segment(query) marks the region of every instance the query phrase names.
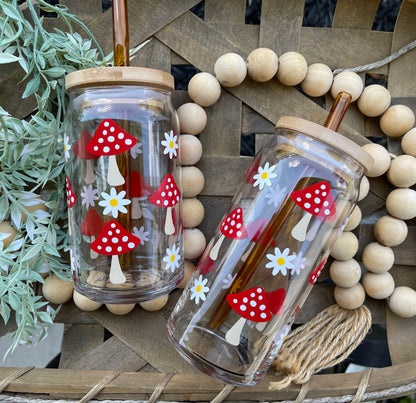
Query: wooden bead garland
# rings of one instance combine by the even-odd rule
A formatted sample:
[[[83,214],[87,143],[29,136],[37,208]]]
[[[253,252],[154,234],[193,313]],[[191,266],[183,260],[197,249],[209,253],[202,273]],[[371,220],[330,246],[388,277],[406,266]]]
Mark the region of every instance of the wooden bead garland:
[[[407,226],[404,220],[416,217],[416,191],[406,188],[414,184],[414,161],[406,157],[398,158],[398,162],[391,164],[391,156],[385,148],[377,144],[371,143],[362,147],[377,161],[361,182],[358,201],[364,200],[369,190],[369,182],[367,177],[377,177],[388,172],[392,185],[400,187],[391,192],[386,199],[386,207],[390,215],[382,216],[373,228],[378,242],[376,246],[369,246],[367,250],[370,256],[365,258],[369,270],[362,278],[363,285],[358,282],[359,272],[357,267],[358,263],[353,258],[358,249],[358,240],[351,231],[356,228],[361,218],[361,212],[357,206],[345,227],[348,231],[344,232],[334,246],[331,255],[339,258],[333,262],[332,274],[335,285],[334,296],[337,303],[344,309],[356,309],[364,303],[366,293],[377,300],[387,298],[392,311],[401,317],[411,317],[416,315],[416,291],[408,287],[395,287],[393,278],[388,271],[394,262],[394,253],[390,247],[400,245],[407,237]],[[288,52],[278,58],[277,79],[283,84],[290,86],[300,84],[306,94],[312,96],[320,96],[330,91],[334,98],[342,91],[350,94],[353,102],[357,100],[359,110],[365,115],[371,117],[380,116],[380,129],[390,137],[402,137],[402,150],[409,156],[416,157],[416,128],[412,128],[415,122],[414,112],[405,105],[390,106],[391,98],[389,91],[381,85],[371,85],[365,88],[361,78],[353,72],[343,71],[334,77],[329,67],[322,64],[308,66],[303,56],[295,52]],[[274,57],[265,49],[257,49],[250,54],[244,67],[239,56],[231,53],[223,55],[215,63],[214,72],[219,83],[226,87],[240,85],[247,74],[255,81],[263,82]],[[387,260],[380,266],[370,253],[372,249],[384,251]],[[259,61],[262,57],[267,66],[259,74]],[[350,278],[343,277],[345,268],[349,268]],[[412,175],[404,175],[402,169],[410,170]],[[201,92],[206,90],[200,86]]]

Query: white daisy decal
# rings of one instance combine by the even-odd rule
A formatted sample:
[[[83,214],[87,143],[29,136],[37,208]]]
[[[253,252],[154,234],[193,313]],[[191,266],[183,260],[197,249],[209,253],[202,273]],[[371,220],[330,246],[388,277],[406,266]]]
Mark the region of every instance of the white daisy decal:
[[[70,153],[69,152],[71,148],[71,145],[69,143],[69,138],[65,133],[64,135],[64,149],[65,161],[68,161],[70,157]]]
[[[259,167],[258,169],[258,173],[253,176],[253,179],[255,179],[255,181],[253,185],[254,187],[259,186],[260,191],[261,190],[263,189],[265,185],[267,186],[271,186],[271,179],[275,178],[277,176],[273,171],[275,170],[276,166],[276,165],[269,166],[269,163],[267,162],[264,167]]]
[[[141,155],[142,153],[142,148],[141,150],[142,144],[143,143],[138,142],[130,149],[130,153],[133,159],[136,159],[140,153]]]
[[[205,286],[208,280],[209,279],[203,279],[202,275],[200,275],[199,278],[194,280],[194,284],[191,288],[191,293],[190,300],[195,299],[195,303],[198,304],[200,299],[205,302],[206,296],[205,294],[209,291],[209,288]]]
[[[94,207],[95,205],[95,201],[98,200],[98,191],[97,189],[93,189],[91,185],[86,186],[84,185],[81,193],[82,201],[82,205],[85,205],[88,210],[89,206]]]
[[[179,253],[179,246],[177,249],[175,245],[173,245],[172,249],[167,248],[166,251],[166,255],[163,259],[163,261],[167,263],[166,264],[165,269],[174,272],[176,268],[179,268],[179,260],[181,259],[181,255]]]
[[[286,195],[286,188],[281,189],[279,185],[277,183],[276,185],[272,187],[269,189],[267,195],[266,193],[267,204],[273,204],[274,206],[275,207],[279,207],[282,203]]]
[[[306,257],[303,257],[303,253],[301,252],[298,254],[294,253],[295,258],[294,259],[292,263],[293,263],[294,267],[292,270],[292,273],[297,274],[299,274],[301,270],[303,270],[305,267],[304,263],[306,259]]]
[[[222,289],[229,289],[234,281],[237,274],[236,273],[233,277],[231,274],[227,274],[229,275],[224,279],[223,280],[224,286],[223,284]]]
[[[126,196],[126,191],[122,191],[118,194],[115,188],[111,188],[110,195],[102,191],[101,196],[105,199],[97,203],[104,208],[103,214],[106,215],[112,214],[113,218],[117,218],[119,213],[127,213],[127,209],[123,206],[130,204],[131,202],[130,200],[124,199],[125,194]]]
[[[133,234],[140,239],[141,242],[140,243],[141,245],[148,241],[149,241],[149,232],[145,231],[145,227],[143,226],[142,226],[138,229],[137,227],[133,227]]]
[[[173,131],[172,129],[169,133],[165,132],[164,135],[166,140],[162,140],[161,143],[165,148],[164,149],[164,154],[169,154],[169,159],[176,158],[177,156],[177,150],[179,146],[178,147],[177,141],[177,137]]]
[[[266,264],[266,268],[273,268],[272,275],[275,276],[280,272],[284,275],[288,274],[287,273],[287,269],[293,269],[294,267],[293,260],[295,259],[295,255],[289,255],[289,248],[286,248],[282,253],[277,246],[274,250],[274,254],[267,254],[266,257],[271,261]]]

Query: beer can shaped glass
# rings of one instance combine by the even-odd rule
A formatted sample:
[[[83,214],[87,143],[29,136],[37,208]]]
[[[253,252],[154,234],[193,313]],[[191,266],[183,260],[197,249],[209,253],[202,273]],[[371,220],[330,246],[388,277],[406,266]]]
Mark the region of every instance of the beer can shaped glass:
[[[104,67],[71,72],[66,78],[66,88],[70,98],[65,123],[64,143],[66,166],[66,190],[68,209],[68,227],[70,242],[70,259],[75,290],[91,299],[104,303],[133,303],[157,298],[171,291],[183,277],[183,252],[182,221],[180,215],[181,195],[179,153],[179,131],[177,115],[172,106],[170,97],[174,86],[173,78],[170,74],[157,70],[133,67]]]
[[[224,382],[237,385],[253,385],[261,380],[277,353],[295,318],[326,262],[332,246],[340,234],[357,201],[360,182],[365,169],[372,165],[372,158],[356,144],[338,133],[311,122],[293,117],[282,117],[277,126],[277,133],[251,162],[231,203],[199,262],[196,270],[175,307],[167,325],[169,337],[181,355],[202,371]]]

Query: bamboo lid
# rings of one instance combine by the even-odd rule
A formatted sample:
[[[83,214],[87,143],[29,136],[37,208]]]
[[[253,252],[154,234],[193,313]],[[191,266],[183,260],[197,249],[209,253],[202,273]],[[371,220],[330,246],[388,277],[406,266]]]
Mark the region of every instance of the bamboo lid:
[[[329,145],[354,159],[359,163],[367,170],[371,169],[374,162],[373,158],[363,149],[357,144],[339,133],[320,125],[310,121],[295,117],[288,116],[284,116],[279,119],[276,125],[275,129],[288,129],[303,133]]]
[[[174,79],[172,75],[163,71],[153,69],[138,67],[101,67],[95,68],[80,70],[68,74],[65,78],[65,82],[67,93],[75,89],[96,86],[119,85],[130,85],[149,86],[167,90],[172,92],[174,89]]]

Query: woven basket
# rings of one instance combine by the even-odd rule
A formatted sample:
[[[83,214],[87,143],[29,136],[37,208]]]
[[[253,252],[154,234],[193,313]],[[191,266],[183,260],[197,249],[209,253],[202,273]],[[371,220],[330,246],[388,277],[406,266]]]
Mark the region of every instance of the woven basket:
[[[366,299],[375,323],[386,325],[392,366],[358,373],[316,375],[304,386],[292,385],[281,391],[269,391],[269,384],[277,379],[272,370],[259,385],[248,388],[241,387],[224,389],[224,385],[198,372],[179,357],[167,339],[164,325],[181,291],[174,291],[165,309],[153,313],[138,309],[124,317],[114,316],[104,309],[89,313],[79,311],[72,303],[64,304],[57,320],[66,324],[59,369],[27,368],[0,368],[0,390],[4,390],[4,399],[80,399],[95,386],[99,399],[140,400],[147,399],[156,391],[162,401],[210,401],[223,390],[222,399],[237,401],[352,401],[366,401],[406,395],[416,391],[416,319],[400,319],[387,310],[384,302]],[[379,0],[360,2],[352,0],[338,0],[331,28],[303,27],[304,0],[263,0],[259,25],[245,24],[246,0],[205,0],[203,21],[189,10],[199,2],[194,0],[139,0],[130,0],[129,5],[130,47],[136,46],[147,39],[153,38],[131,61],[131,65],[155,68],[170,72],[172,66],[190,64],[202,71],[213,72],[214,61],[225,52],[234,52],[246,57],[250,51],[258,47],[271,47],[278,55],[288,51],[300,51],[309,63],[322,62],[333,68],[348,68],[382,59],[416,38],[416,1],[405,0],[398,14],[394,32],[380,32],[371,29],[379,6]],[[332,103],[332,99],[311,100],[292,88],[285,87],[276,82],[261,85],[248,80],[241,85],[223,92],[219,102],[207,109],[208,125],[200,137],[205,152],[198,166],[205,174],[205,187],[199,197],[206,209],[205,218],[200,227],[208,239],[212,236],[252,157],[240,155],[241,136],[250,136],[255,142],[256,151],[272,135],[274,125],[280,116],[292,115],[322,124]],[[385,66],[372,71],[372,76],[387,77],[393,103],[403,103],[416,111],[416,50]],[[101,0],[61,0],[72,12],[83,20],[99,40],[106,53],[112,51],[111,10],[103,12]],[[395,249],[396,264],[391,271],[397,285],[414,285],[416,281],[415,258],[416,226],[409,222],[409,235],[405,243]],[[360,144],[368,142],[367,137],[382,137],[377,120],[365,118],[352,106],[348,112],[340,131]],[[13,71],[7,77],[1,76],[0,106],[7,104],[9,111],[18,117],[28,116],[34,107],[31,100],[21,102],[17,83],[20,79]],[[303,323],[334,302],[332,288],[325,269],[298,318],[297,323]],[[365,218],[382,208],[390,187],[384,179],[371,180],[371,193],[360,205]],[[372,241],[372,224],[362,224],[356,232],[362,246]],[[188,100],[185,91],[176,91],[175,100],[176,107]],[[63,27],[62,21],[49,18],[44,22],[52,27]],[[398,141],[390,141],[388,147],[393,154],[400,146]],[[0,335],[10,330],[3,326]]]

